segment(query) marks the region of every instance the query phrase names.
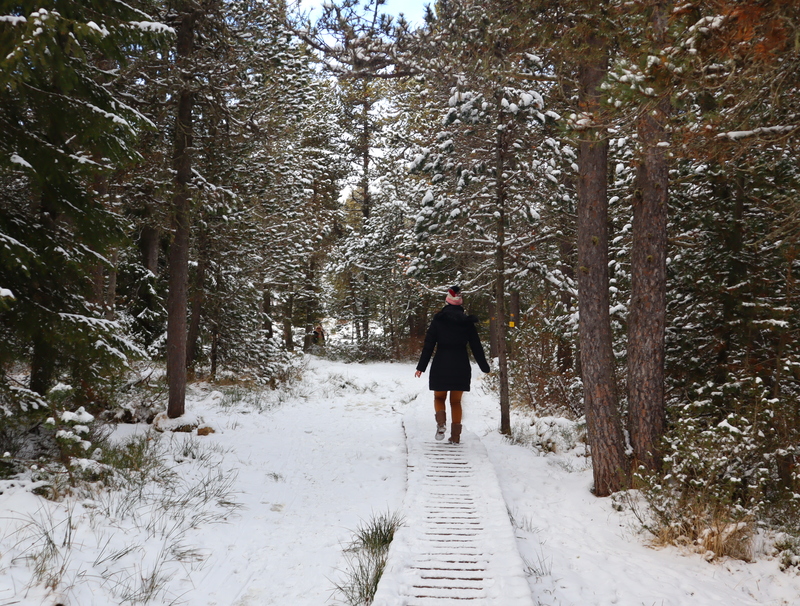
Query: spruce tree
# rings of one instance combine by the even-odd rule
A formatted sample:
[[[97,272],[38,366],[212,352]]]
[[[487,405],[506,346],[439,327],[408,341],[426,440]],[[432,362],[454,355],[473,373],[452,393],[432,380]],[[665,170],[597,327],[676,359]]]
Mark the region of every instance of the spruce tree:
[[[109,248],[121,236],[121,223],[98,185],[113,170],[139,159],[132,144],[137,133],[147,127],[147,121],[114,92],[115,66],[123,65],[170,30],[130,4],[93,2],[0,2],[0,128],[4,133],[0,141],[0,237],[7,253],[0,264],[0,283],[15,297],[1,310],[3,337],[0,354],[3,372],[13,360],[30,364],[30,391],[43,396],[63,372],[76,384],[79,400],[102,399],[95,390],[104,377],[104,367],[124,364],[132,349],[116,322],[104,319],[104,310],[93,302],[94,277],[98,263],[111,266]],[[3,381],[12,399],[26,392]]]

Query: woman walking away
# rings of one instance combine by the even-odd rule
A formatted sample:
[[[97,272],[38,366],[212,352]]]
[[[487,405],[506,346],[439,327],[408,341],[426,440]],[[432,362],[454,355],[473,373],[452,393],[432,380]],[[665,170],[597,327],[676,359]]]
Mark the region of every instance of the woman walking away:
[[[461,400],[464,391],[470,391],[471,369],[466,347],[468,342],[474,358],[484,373],[490,372],[476,327],[478,317],[466,314],[463,307],[463,300],[458,286],[454,286],[448,290],[445,307],[435,315],[427,331],[422,351],[415,375],[419,378],[426,368],[436,347],[436,351],[431,367],[429,379],[429,389],[434,391],[434,404],[437,427],[435,440],[443,440],[446,429],[446,398],[449,390],[452,419],[450,442],[456,444],[460,443],[462,413]]]

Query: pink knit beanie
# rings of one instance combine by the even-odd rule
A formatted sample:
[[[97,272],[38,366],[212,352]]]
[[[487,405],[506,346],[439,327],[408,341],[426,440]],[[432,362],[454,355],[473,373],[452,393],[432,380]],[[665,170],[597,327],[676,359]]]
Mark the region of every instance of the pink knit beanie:
[[[463,304],[463,300],[458,286],[453,286],[448,290],[448,294],[446,297],[446,303],[452,305],[457,305],[459,306]]]

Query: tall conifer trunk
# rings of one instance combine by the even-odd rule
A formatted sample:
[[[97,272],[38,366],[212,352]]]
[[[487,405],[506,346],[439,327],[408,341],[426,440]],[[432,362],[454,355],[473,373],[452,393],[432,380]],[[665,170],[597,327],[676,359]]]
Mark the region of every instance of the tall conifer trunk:
[[[575,280],[574,264],[575,250],[575,242],[567,237],[561,237],[559,240],[559,267],[563,275],[570,280]],[[557,350],[558,372],[564,375],[573,370],[574,364],[574,358],[571,340],[567,339],[564,335],[557,336]],[[571,313],[573,306],[572,295],[567,288],[562,288],[559,295],[559,299],[566,313]]]
[[[495,165],[496,200],[495,198],[497,216],[496,225],[496,235],[497,239],[495,255],[495,302],[497,337],[497,353],[499,370],[500,409],[501,413],[500,426],[501,433],[505,435],[511,435],[510,412],[510,402],[508,378],[508,362],[507,329],[505,305],[505,218],[506,191],[504,171],[505,171],[505,143],[502,130],[498,129],[497,133]],[[498,109],[500,106],[500,95],[498,99]]]
[[[119,258],[119,249],[114,247],[109,255],[111,264],[108,270],[108,279],[106,287],[105,296],[106,305],[105,312],[105,318],[113,321],[116,317],[116,301],[117,279],[117,270]]]
[[[187,328],[187,290],[190,228],[190,197],[189,186],[191,178],[194,94],[187,73],[193,52],[196,14],[190,10],[190,3],[184,3],[184,10],[177,28],[177,65],[183,80],[178,96],[173,163],[175,174],[175,191],[172,208],[172,224],[173,236],[169,251],[168,262],[169,269],[167,311],[168,315],[167,330],[167,370],[169,386],[168,417],[173,418],[180,417],[185,411]]]
[[[627,468],[615,380],[613,352],[609,308],[607,164],[608,144],[603,127],[593,126],[584,131],[579,147],[579,166],[577,220],[578,283],[580,348],[584,401],[588,435],[592,456],[595,494],[602,497],[619,490],[625,485]],[[604,40],[593,33],[587,36],[583,61],[578,68],[580,111],[598,122],[600,109],[599,87],[607,72],[607,48]]]
[[[141,252],[143,266],[155,276],[158,276],[158,267],[160,236],[160,231],[154,225],[146,224],[142,227],[138,244]]]
[[[369,175],[371,158],[370,154],[371,140],[371,127],[369,119],[369,112],[372,106],[369,95],[368,83],[365,79],[363,83],[363,97],[360,103],[362,107],[361,126],[362,130],[360,139],[359,150],[361,155],[362,171],[361,179],[362,201],[362,212],[364,224],[370,218],[372,201],[369,189]],[[364,295],[362,301],[362,336],[364,344],[369,342],[370,328],[371,301],[369,294],[371,286],[364,277]]]
[[[664,392],[664,379],[666,308],[666,270],[669,179],[667,151],[658,144],[667,140],[666,124],[670,114],[669,95],[662,92],[662,96],[655,105],[645,105],[637,125],[638,136],[642,151],[637,173],[637,186],[633,201],[632,245],[631,254],[631,298],[628,322],[628,359],[629,427],[635,467],[641,465],[655,471],[661,464],[660,441],[663,435],[665,423]],[[669,2],[656,2],[652,8],[652,32],[655,50],[665,45],[667,11]]]
[[[263,290],[262,305],[262,310],[264,318],[263,325],[268,339],[272,339],[274,334],[274,328],[272,316],[272,294],[268,287],[265,285]]]
[[[200,233],[198,245],[199,256],[191,298],[191,309],[187,337],[187,355],[186,364],[189,369],[193,368],[199,355],[199,342],[201,319],[205,302],[205,275],[208,263],[207,258],[209,254],[207,249],[208,245],[204,228]]]
[[[52,334],[50,331],[41,329],[34,334],[31,351],[30,390],[44,396],[53,385],[55,376],[57,351],[52,342]]]
[[[294,351],[295,344],[293,337],[293,326],[294,304],[294,294],[290,292],[286,296],[283,308],[283,329],[284,345],[288,351]]]

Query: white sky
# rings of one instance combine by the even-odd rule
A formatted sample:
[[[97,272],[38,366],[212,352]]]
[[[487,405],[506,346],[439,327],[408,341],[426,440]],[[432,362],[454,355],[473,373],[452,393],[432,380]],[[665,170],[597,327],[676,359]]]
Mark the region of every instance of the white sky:
[[[386,4],[382,7],[382,11],[390,14],[397,15],[403,13],[408,21],[413,24],[422,24],[423,20],[425,5],[434,4],[435,0],[387,0]],[[300,5],[303,10],[313,9],[320,6],[324,0],[300,0]]]

